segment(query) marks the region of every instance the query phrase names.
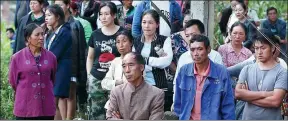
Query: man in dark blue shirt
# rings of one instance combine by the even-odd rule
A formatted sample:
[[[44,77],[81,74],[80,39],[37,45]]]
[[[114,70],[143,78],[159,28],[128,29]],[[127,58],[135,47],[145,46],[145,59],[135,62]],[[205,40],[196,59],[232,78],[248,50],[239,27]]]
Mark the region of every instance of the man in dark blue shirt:
[[[277,9],[273,7],[269,7],[266,12],[267,16],[267,19],[262,22],[261,27],[269,30],[275,34],[273,35],[275,35],[279,36],[281,40],[280,43],[281,50],[282,52],[280,56],[283,59],[287,62],[287,57],[284,56],[283,53],[287,53],[287,48],[286,31],[286,22],[283,20],[278,18],[277,15]]]

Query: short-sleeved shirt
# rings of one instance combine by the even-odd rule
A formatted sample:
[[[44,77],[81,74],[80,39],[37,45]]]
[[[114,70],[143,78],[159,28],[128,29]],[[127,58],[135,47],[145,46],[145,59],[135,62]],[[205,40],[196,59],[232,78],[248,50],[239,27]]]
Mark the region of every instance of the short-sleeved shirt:
[[[116,47],[116,33],[122,31],[123,29],[121,26],[118,31],[113,35],[106,35],[102,32],[101,28],[94,31],[91,36],[89,40],[88,45],[93,48],[94,48],[94,61],[93,66],[90,72],[91,75],[100,80],[102,80],[105,76],[108,71],[112,61],[115,57],[119,57],[120,55]]]
[[[251,56],[252,56],[252,52],[250,50],[243,46],[242,49],[241,49],[239,54],[236,53],[231,44],[232,43],[228,43],[228,44],[221,45],[218,50],[219,53],[221,54],[223,62],[226,67],[229,67],[237,64],[247,59]]]
[[[248,65],[243,68],[239,76],[239,80],[238,83],[244,83],[244,81],[247,81],[248,85],[248,89],[251,91],[272,91],[275,89],[282,89],[287,90],[287,84],[288,86],[287,79],[287,70],[282,67],[279,63],[275,65],[272,69],[268,70],[261,70],[258,65],[257,63],[249,65]],[[275,108],[266,108],[254,105],[254,104],[247,102],[245,105],[243,112],[242,120],[282,120],[281,111],[281,107]]]

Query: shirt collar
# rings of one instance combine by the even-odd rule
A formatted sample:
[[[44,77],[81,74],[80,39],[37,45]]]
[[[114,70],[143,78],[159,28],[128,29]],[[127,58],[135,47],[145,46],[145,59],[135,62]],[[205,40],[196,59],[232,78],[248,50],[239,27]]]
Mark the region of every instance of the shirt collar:
[[[215,69],[218,68],[216,64],[209,59],[210,62],[209,65],[210,63],[209,67],[209,71],[207,77],[217,79],[220,71]],[[185,71],[184,73],[186,74],[184,75],[191,76],[195,77],[194,70],[194,62],[192,63],[190,63],[189,66],[186,67],[188,67]]]
[[[203,76],[207,77],[210,71],[210,60],[208,66],[208,67],[205,72],[204,75],[200,75]],[[196,69],[196,64],[194,62],[193,66],[194,64],[194,75],[199,75]]]
[[[44,20],[44,14],[40,17],[39,18],[35,18],[34,14],[32,12],[31,16],[31,20],[34,21],[40,21]]]
[[[144,43],[145,41],[145,37],[143,33],[141,37],[141,42]],[[155,34],[153,40],[154,42],[157,38],[157,34]]]
[[[136,87],[132,84],[129,82],[127,83],[130,88],[132,92],[137,92],[145,86],[146,84],[145,80],[143,80],[141,84],[137,87]]]
[[[232,46],[232,43],[230,43],[226,46],[228,46],[228,51],[227,49],[228,53],[233,53],[234,52],[235,54],[235,51]],[[248,52],[247,54],[245,47],[243,45],[240,51],[240,53],[245,55],[248,56]]]

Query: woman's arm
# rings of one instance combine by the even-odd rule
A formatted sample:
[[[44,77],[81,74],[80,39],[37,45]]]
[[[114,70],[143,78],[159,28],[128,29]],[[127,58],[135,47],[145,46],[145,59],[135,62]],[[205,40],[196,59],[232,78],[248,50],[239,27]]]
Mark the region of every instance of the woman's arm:
[[[87,74],[90,74],[90,72],[92,68],[94,60],[94,52],[95,54],[94,49],[95,48],[89,47],[88,52],[87,60],[86,64]]]
[[[154,67],[160,68],[163,69],[166,67],[168,67],[171,63],[173,56],[173,54],[171,44],[171,38],[169,37],[165,40],[163,48],[164,51],[167,55],[163,57],[149,57],[149,61],[147,65]]]

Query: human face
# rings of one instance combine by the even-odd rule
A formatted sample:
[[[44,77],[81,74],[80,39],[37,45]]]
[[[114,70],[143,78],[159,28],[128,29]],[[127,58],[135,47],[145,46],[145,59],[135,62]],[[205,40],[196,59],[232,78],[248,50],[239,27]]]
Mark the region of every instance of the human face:
[[[205,44],[204,46],[204,42],[192,42],[194,43],[190,43],[190,51],[192,58],[196,64],[203,64],[208,58],[208,54],[209,54],[211,50],[209,46],[206,50]]]
[[[43,7],[43,5],[41,5],[38,1],[34,0],[31,0],[30,3],[30,8],[32,12],[32,13],[36,13],[41,12],[41,11]]]
[[[155,34],[158,27],[158,23],[156,23],[155,19],[149,14],[147,14],[143,16],[142,23],[141,23],[143,34],[147,36],[153,36]]]
[[[132,83],[136,83],[136,81],[140,79],[141,77],[142,79],[142,75],[144,70],[144,65],[140,64],[139,65],[136,61],[136,59],[135,55],[131,54],[128,54],[124,56],[123,61],[122,67],[123,69],[124,74],[128,82]]]
[[[268,13],[268,18],[269,20],[274,22],[275,21],[277,20],[277,12],[274,10],[270,10]]]
[[[186,23],[190,20],[192,19],[191,15],[185,15],[184,19],[183,20],[183,27],[185,27]]]
[[[61,0],[56,0],[55,3],[55,4],[59,5],[62,9],[65,15],[70,12],[68,11],[69,9],[69,5],[67,5]]]
[[[34,29],[30,37],[27,38],[28,42],[28,46],[33,46],[38,48],[43,47],[44,39],[44,32],[42,28],[40,27],[36,27],[38,28]]]
[[[123,5],[127,7],[128,8],[130,8],[132,5],[133,0],[123,0]]]
[[[254,43],[255,53],[257,60],[263,63],[267,62],[268,60],[272,58],[273,55],[273,51],[275,51],[275,47],[271,48],[268,44],[259,42],[260,41],[257,41]]]
[[[14,34],[12,32],[8,31],[7,30],[6,35],[9,39],[13,39],[12,38]]]
[[[232,0],[231,3],[231,8],[234,10],[236,6],[239,2],[235,0]]]
[[[123,35],[119,35],[118,37],[117,35],[116,42],[116,46],[118,50],[119,53],[123,56],[130,52],[131,52],[132,46],[132,44],[129,40],[127,36]]]
[[[197,34],[201,34],[201,33],[197,25],[193,25],[189,27],[184,30],[186,37],[190,40],[193,36]]]
[[[112,14],[111,15],[111,11],[109,7],[107,6],[105,6],[101,8],[100,11],[100,20],[103,26],[107,26],[114,23],[114,20],[116,16]]]
[[[59,17],[55,18],[57,17],[48,10],[46,10],[45,15],[45,22],[47,26],[50,26],[54,28],[59,25],[58,24]]]
[[[246,12],[243,7],[239,4],[237,4],[235,8],[235,12],[236,16],[239,20],[241,20],[245,18],[244,16],[246,15]]]
[[[233,44],[238,45],[242,45],[242,42],[246,39],[245,30],[239,25],[240,26],[235,26],[232,31],[231,34],[232,45]]]

